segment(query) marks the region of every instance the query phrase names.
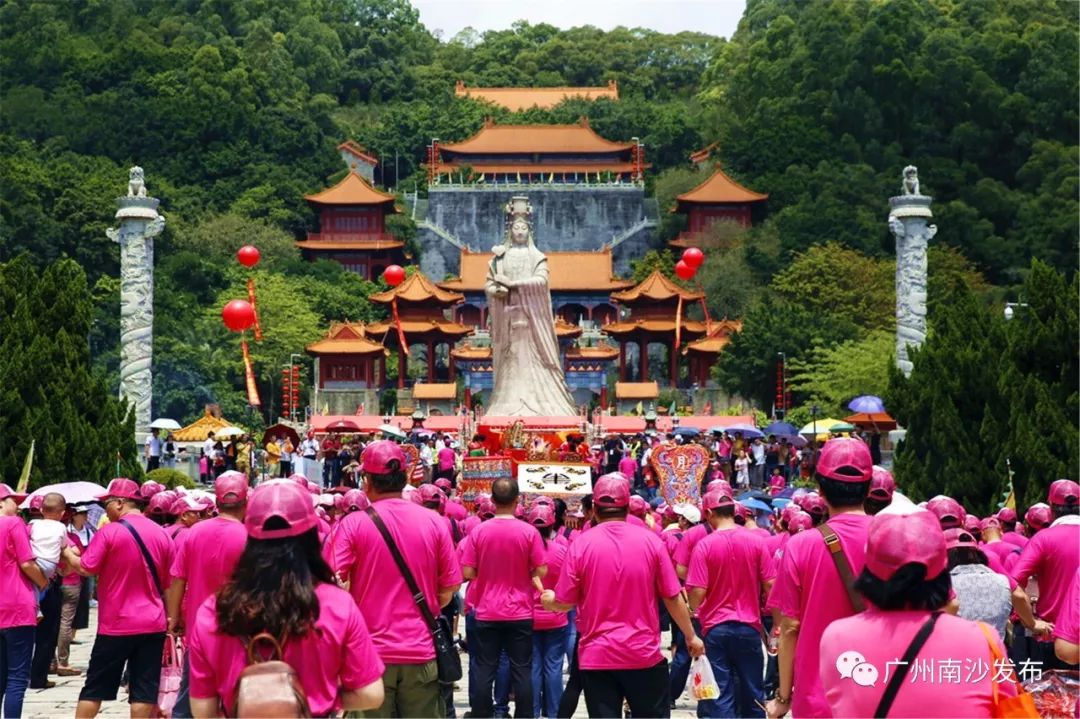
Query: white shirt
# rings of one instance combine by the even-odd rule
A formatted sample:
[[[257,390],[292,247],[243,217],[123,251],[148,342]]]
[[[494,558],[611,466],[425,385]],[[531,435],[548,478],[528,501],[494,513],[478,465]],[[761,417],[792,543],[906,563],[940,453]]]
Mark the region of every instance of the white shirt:
[[[751,444],[751,451],[756,464],[763,464],[765,460],[766,448],[764,444]]]
[[[300,445],[300,451],[303,456],[310,458],[314,458],[317,454],[319,450],[319,442],[313,438],[309,438],[302,441]]]
[[[203,450],[205,455],[209,458],[213,457],[214,450],[214,446],[215,442],[213,438],[208,437],[205,441],[203,445]]]
[[[30,522],[30,540],[31,548],[35,558],[45,560],[55,564],[59,562],[62,548],[65,544],[67,530],[64,524],[56,520],[42,519],[35,519]]]
[[[433,449],[429,445],[425,444],[421,446],[420,453],[420,458],[424,465],[428,467],[432,466],[434,463],[434,458],[435,454]]]
[[[160,457],[162,453],[163,443],[162,439],[151,434],[146,437],[145,446],[148,448],[150,457]]]

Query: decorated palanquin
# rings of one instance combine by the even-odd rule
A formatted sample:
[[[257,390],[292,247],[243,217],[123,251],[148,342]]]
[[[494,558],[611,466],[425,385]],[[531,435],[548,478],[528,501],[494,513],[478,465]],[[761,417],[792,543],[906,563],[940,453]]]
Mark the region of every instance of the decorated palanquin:
[[[665,443],[651,451],[650,464],[657,476],[660,488],[660,494],[667,504],[672,506],[680,504],[700,504],[702,483],[708,468],[710,456],[706,448],[697,444],[677,445],[673,443]]]

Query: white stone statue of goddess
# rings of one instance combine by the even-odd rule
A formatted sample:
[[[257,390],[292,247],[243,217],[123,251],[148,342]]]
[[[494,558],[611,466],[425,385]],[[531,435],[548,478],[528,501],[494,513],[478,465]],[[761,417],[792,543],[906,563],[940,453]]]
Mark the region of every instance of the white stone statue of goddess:
[[[494,381],[494,388],[486,413],[492,416],[573,416],[578,413],[565,381],[554,325],[548,281],[549,276],[546,256],[535,247],[529,219],[532,209],[525,196],[514,196],[507,206],[508,229],[503,243],[493,248],[494,256],[489,264],[485,290],[489,307]]]

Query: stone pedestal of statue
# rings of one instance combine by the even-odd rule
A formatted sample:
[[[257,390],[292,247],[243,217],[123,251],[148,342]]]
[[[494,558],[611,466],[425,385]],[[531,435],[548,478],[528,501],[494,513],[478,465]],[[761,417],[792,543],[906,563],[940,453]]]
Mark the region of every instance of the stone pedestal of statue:
[[[933,217],[930,207],[933,198],[920,193],[916,167],[910,166],[904,169],[902,185],[903,194],[890,198],[889,228],[896,240],[896,364],[907,377],[912,371],[908,348],[921,346],[926,337],[927,274],[927,250],[929,242],[937,232],[937,227],[927,222]]]

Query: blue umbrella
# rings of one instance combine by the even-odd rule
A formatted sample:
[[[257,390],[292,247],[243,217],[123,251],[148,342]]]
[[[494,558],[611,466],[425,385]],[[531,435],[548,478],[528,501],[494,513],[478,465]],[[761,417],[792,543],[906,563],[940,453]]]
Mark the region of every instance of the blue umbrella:
[[[864,395],[855,398],[848,404],[848,408],[855,413],[882,413],[886,412],[882,399],[876,396],[870,395]]]
[[[679,427],[673,430],[672,434],[689,438],[694,437],[700,434],[700,430],[692,427]]]
[[[776,508],[781,509],[793,501],[789,498],[777,497],[772,500],[772,505]]]
[[[743,438],[750,439],[762,437],[764,436],[761,430],[746,424],[736,424],[728,427],[726,431],[733,435],[737,432],[742,432]]]
[[[773,422],[764,429],[764,435],[789,436],[798,436],[798,429],[792,424],[785,422]]]
[[[744,506],[753,509],[762,511],[771,512],[773,507],[758,499],[747,499],[740,502]]]

